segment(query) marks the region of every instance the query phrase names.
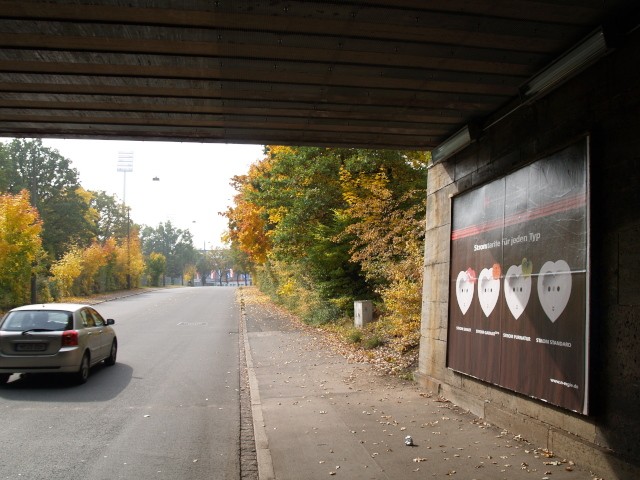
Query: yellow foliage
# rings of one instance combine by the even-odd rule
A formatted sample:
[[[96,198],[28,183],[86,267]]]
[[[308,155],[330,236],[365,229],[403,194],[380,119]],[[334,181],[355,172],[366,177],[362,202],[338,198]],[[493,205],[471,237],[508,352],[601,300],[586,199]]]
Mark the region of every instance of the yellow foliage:
[[[291,279],[289,279],[281,285],[277,292],[279,296],[285,297],[293,295],[296,289],[296,287],[295,282]]]
[[[59,294],[64,297],[71,296],[74,281],[79,277],[82,272],[83,264],[83,254],[82,250],[74,246],[59,260],[55,262],[51,267],[51,273],[58,286]]]
[[[188,285],[189,284],[193,284],[195,281],[197,270],[196,265],[190,264],[191,265],[186,265],[183,272],[184,278]]]
[[[100,217],[100,213],[94,208],[89,207],[86,211],[85,218],[89,224],[97,224]],[[89,206],[93,197],[92,193],[80,187],[76,189],[76,194]]]
[[[145,262],[137,229],[132,229],[131,234],[131,241],[129,247],[129,270],[131,277],[131,286],[134,288],[138,287],[140,283],[140,279],[145,271]]]
[[[269,157],[272,158],[276,157],[280,155],[288,155],[295,154],[295,148],[290,146],[269,145]]]
[[[354,175],[342,168],[340,175],[344,198],[348,206],[340,215],[353,221],[346,228],[344,233],[352,235],[351,260],[361,265],[366,276],[373,279],[383,278],[391,282],[404,278],[409,278],[416,282],[421,282],[422,267],[425,205],[420,200],[425,193],[418,190],[411,190],[395,198],[390,186],[390,181],[384,171]]]
[[[382,336],[398,339],[397,344],[401,350],[413,348],[418,345],[422,299],[422,276],[424,221],[424,203],[420,200],[425,193],[421,191],[409,191],[394,198],[389,179],[384,171],[354,175],[343,168],[340,173],[344,199],[348,206],[341,214],[353,222],[344,230],[355,238],[351,252],[353,261],[359,263],[368,279],[385,279],[377,289],[381,302],[382,314],[375,327]]]
[[[91,246],[83,250],[82,255],[83,260],[82,265],[82,273],[80,283],[81,293],[87,294],[92,292],[92,288],[98,274],[99,270],[107,264],[107,251],[103,246],[96,242],[94,242]]]
[[[16,195],[0,195],[0,301],[9,305],[22,303],[27,299],[33,265],[42,252],[40,233],[42,229],[42,224],[37,210],[30,205],[28,192],[24,190]]]
[[[266,158],[264,161],[250,166],[248,174],[234,177],[232,183],[239,193],[234,196],[235,207],[229,209],[223,214],[228,218],[229,224],[228,238],[231,242],[235,242],[240,250],[246,253],[254,263],[263,265],[271,248],[271,242],[267,233],[265,218],[267,215],[263,208],[251,202],[247,198],[248,194],[253,191],[252,180],[261,176],[270,168]],[[276,152],[285,152],[288,147],[276,148]]]
[[[286,216],[289,210],[284,206],[280,206],[280,207],[272,209],[268,211],[269,222],[273,224],[277,224],[281,222]]]
[[[131,286],[135,287],[139,285],[139,281],[141,276],[144,271],[145,265],[139,238],[136,230],[131,230],[129,242],[126,238],[121,239],[121,243],[115,245],[113,249],[113,257],[115,261],[114,272],[117,284],[123,287],[127,286],[127,277],[129,276],[131,280]]]

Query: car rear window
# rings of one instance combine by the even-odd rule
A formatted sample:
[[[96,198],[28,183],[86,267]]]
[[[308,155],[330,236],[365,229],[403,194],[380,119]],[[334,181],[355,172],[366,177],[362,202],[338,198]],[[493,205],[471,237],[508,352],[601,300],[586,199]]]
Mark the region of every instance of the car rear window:
[[[31,330],[56,331],[62,331],[73,328],[72,313],[63,311],[46,311],[38,310],[32,311],[28,311],[22,311],[10,312],[7,316],[0,329],[4,331],[22,331]]]

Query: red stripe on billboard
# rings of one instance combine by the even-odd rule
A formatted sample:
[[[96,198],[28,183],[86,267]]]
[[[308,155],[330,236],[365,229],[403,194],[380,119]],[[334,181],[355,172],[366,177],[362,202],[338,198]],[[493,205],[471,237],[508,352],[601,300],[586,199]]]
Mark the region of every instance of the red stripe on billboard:
[[[586,204],[586,196],[582,194],[553,202],[541,207],[535,208],[492,221],[455,230],[451,235],[452,240],[473,236],[505,226],[511,226],[520,223],[585,206]]]

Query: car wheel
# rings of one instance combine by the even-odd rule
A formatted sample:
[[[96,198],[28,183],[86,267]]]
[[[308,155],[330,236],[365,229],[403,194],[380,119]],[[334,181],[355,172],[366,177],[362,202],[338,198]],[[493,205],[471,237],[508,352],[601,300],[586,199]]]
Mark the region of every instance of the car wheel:
[[[117,341],[114,339],[111,346],[110,355],[105,360],[105,365],[110,366],[114,365],[116,363],[117,349]]]
[[[86,383],[90,373],[90,363],[89,354],[85,353],[82,359],[78,372],[76,372],[75,377],[77,383],[82,384]]]
[[[6,384],[11,375],[10,373],[0,373],[0,385],[2,385]]]

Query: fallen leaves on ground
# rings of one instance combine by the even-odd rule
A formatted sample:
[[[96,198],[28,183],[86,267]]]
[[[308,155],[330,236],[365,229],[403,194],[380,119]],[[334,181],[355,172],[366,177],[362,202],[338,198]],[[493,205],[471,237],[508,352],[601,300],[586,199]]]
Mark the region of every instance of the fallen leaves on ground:
[[[315,334],[314,341],[321,342],[353,363],[363,363],[370,364],[376,372],[382,375],[409,376],[417,368],[419,352],[417,348],[406,351],[401,347],[402,339],[390,339],[385,343],[372,349],[367,349],[358,344],[347,342],[336,329],[329,326],[309,326],[283,308],[273,304],[269,297],[261,292],[255,287],[242,287],[242,296],[245,306],[258,305],[262,309],[271,310],[274,317],[283,318],[300,328],[304,329]]]

